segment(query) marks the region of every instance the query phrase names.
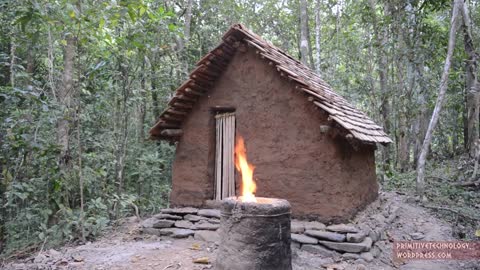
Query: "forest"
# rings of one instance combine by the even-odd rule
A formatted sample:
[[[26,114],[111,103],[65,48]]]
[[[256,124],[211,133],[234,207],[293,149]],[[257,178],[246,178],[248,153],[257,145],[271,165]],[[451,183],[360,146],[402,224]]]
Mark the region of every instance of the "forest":
[[[480,88],[477,69],[480,43],[480,2],[471,0],[225,0],[0,0],[0,258],[60,245],[94,240],[124,217],[152,215],[167,206],[171,184],[171,167],[176,145],[149,139],[149,132],[179,85],[185,80],[197,61],[220,42],[222,36],[233,24],[241,23],[296,58],[316,72],[340,94],[382,126],[394,143],[379,147],[376,153],[377,177],[382,189],[412,195],[417,202],[425,204],[454,225],[459,239],[472,239],[471,228],[479,228],[480,198],[477,170],[480,153],[479,126]]]

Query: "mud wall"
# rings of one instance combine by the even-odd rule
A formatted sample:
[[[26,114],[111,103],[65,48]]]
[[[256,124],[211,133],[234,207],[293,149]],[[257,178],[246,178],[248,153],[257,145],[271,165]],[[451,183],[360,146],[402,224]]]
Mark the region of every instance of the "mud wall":
[[[291,203],[294,217],[302,217],[315,218],[325,222],[335,222],[344,221],[377,197],[378,189],[375,173],[374,150],[373,146],[362,146],[355,151],[344,139],[338,137],[334,138],[320,132],[320,125],[328,123],[326,117],[315,105],[308,101],[306,95],[296,89],[294,84],[281,77],[274,68],[258,57],[250,48],[247,52],[237,52],[224,73],[210,92],[199,100],[185,121],[183,127],[184,133],[177,146],[173,169],[172,191],[170,201],[173,206],[201,206],[213,198],[214,181],[215,126],[212,107],[219,106],[236,107],[236,132],[245,139],[249,162],[255,165],[254,177],[257,183],[256,196],[283,198]],[[239,192],[239,178],[236,172],[237,192]]]

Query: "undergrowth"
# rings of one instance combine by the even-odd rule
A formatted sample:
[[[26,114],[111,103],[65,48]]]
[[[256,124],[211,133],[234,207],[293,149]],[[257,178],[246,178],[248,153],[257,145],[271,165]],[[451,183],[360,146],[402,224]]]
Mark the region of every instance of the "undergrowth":
[[[426,170],[426,184],[425,189],[426,201],[415,200],[415,202],[420,204],[433,212],[438,217],[452,224],[453,228],[453,233],[456,238],[470,240],[479,238],[475,235],[480,226],[480,193],[478,189],[459,186],[458,184],[468,181],[473,171],[473,161],[464,156],[460,156],[456,158],[445,160],[436,160],[428,164]],[[416,177],[416,171],[412,170],[404,173],[393,173],[390,179],[383,183],[383,188],[388,191],[393,191],[407,194],[413,197],[415,196]]]

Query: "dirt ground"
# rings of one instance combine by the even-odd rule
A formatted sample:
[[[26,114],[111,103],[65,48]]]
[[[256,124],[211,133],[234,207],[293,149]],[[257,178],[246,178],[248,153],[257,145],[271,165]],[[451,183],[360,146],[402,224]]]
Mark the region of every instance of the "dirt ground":
[[[214,264],[217,247],[214,243],[210,243],[189,239],[174,239],[140,234],[139,221],[134,218],[128,218],[116,230],[109,233],[102,238],[95,242],[73,247],[65,247],[58,251],[52,250],[43,251],[25,260],[12,262],[4,266],[0,269],[110,269],[114,270],[125,269],[147,269],[164,270],[185,269],[189,270],[214,269]],[[392,240],[410,240],[413,233],[420,233],[425,237],[421,240],[440,240],[444,241],[453,240],[451,227],[446,223],[436,218],[425,209],[414,204],[406,203],[406,197],[393,193],[382,193],[379,199],[357,217],[353,222],[366,222],[374,216],[379,206],[387,203],[392,206],[399,207],[398,216],[386,232],[387,239],[377,242],[376,246],[380,251],[380,255],[370,262],[359,260],[351,261],[343,259],[340,255],[333,258],[325,258],[296,248],[292,250],[293,270],[325,269],[340,270],[370,269],[375,270],[392,269],[417,270],[480,269],[480,261],[412,261],[404,263],[392,262]],[[208,264],[193,263],[195,259],[201,259]]]

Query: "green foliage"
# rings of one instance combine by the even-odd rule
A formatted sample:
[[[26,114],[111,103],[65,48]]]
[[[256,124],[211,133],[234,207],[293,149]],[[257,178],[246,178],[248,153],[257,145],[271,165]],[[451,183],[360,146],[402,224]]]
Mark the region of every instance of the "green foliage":
[[[389,174],[391,178],[385,181],[384,186],[386,190],[392,190],[409,191],[414,190],[415,186],[415,171],[411,171],[407,173],[399,173],[397,172]]]
[[[162,97],[168,94],[169,88],[151,88],[177,78],[164,73],[174,63],[173,59],[165,65],[160,65],[161,58],[154,58],[160,53],[172,53],[169,43],[178,31],[176,15],[172,9],[147,1],[100,2],[98,6],[91,3],[72,3],[68,1],[23,1],[16,6],[6,3],[10,13],[1,13],[2,24],[18,26],[12,39],[11,29],[0,26],[0,65],[7,68],[0,79],[0,197],[0,252],[10,253],[26,246],[45,243],[47,247],[82,238],[82,228],[87,239],[94,239],[120,217],[135,214],[145,215],[167,205],[170,188],[172,145],[145,140],[145,131],[156,121],[149,93],[155,91]],[[78,41],[77,54],[75,62],[75,103],[69,108],[65,108],[57,97],[62,84],[63,61],[62,56],[66,35],[75,35]],[[57,123],[67,109],[69,113],[67,119],[70,123],[68,167],[63,169],[59,163],[60,146],[57,141]],[[136,124],[140,106],[148,107],[142,127]],[[16,48],[14,69],[9,68],[12,43]],[[83,183],[83,214],[80,207],[80,178]],[[146,65],[155,66],[156,74],[139,68]],[[30,75],[25,67],[33,60],[34,73]],[[123,185],[119,188],[118,171],[123,170]],[[125,154],[120,165],[120,145],[125,145]],[[11,87],[10,74],[13,69],[16,87]],[[128,78],[121,77],[126,65]],[[152,37],[151,31],[161,34]],[[156,106],[164,106],[165,99]],[[34,45],[35,40],[41,41]]]

